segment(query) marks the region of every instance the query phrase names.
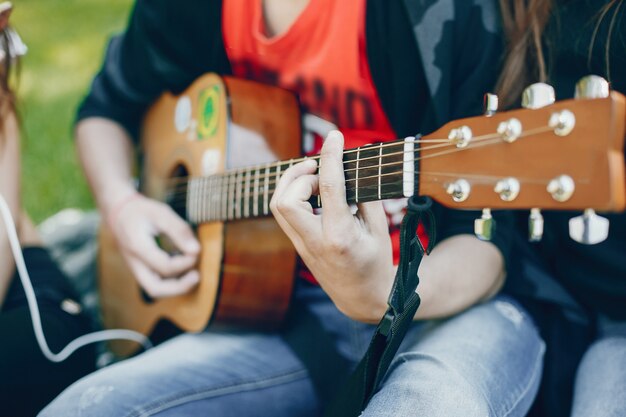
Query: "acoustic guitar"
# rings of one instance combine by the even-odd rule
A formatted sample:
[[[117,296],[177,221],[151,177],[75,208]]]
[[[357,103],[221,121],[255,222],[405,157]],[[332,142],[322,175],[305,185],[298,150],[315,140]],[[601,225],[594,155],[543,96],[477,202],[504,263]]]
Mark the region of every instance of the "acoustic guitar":
[[[207,74],[198,79],[181,95],[164,94],[147,112],[142,131],[141,193],[167,203],[195,228],[202,247],[198,266],[202,280],[191,294],[155,300],[145,296],[116,248],[115,241],[105,227],[100,233],[99,286],[104,323],[108,328],[128,328],[149,335],[159,320],[166,319],[185,331],[201,331],[211,322],[271,328],[280,324],[290,303],[297,253],[270,214],[269,203],[280,175],[300,159],[302,130],[298,100],[287,91],[249,81]],[[521,109],[454,121],[426,136],[373,144],[344,151],[347,200],[354,203],[426,194],[446,206],[461,209],[533,209],[576,210],[623,211],[625,204],[625,179],[623,153],[626,113],[624,97],[614,91],[602,98],[560,101],[540,108]],[[129,342],[112,343],[113,351],[124,356],[138,347]],[[540,107],[535,101],[537,92],[530,91],[529,107]]]

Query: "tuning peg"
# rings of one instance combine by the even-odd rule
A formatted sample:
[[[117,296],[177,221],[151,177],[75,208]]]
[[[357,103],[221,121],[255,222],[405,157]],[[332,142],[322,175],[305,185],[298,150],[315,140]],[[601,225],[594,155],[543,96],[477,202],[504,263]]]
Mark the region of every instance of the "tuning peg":
[[[494,232],[495,232],[496,223],[491,214],[491,210],[487,208],[483,209],[481,218],[475,220],[474,225],[474,233],[480,240],[487,241],[491,240]]]
[[[605,98],[609,96],[609,83],[602,77],[595,75],[590,75],[580,79],[576,85],[575,94],[575,98],[580,99],[586,99]]]
[[[583,244],[591,245],[599,243],[607,239],[609,228],[609,220],[596,214],[594,210],[587,208],[582,216],[575,217],[569,220],[569,233],[571,238],[577,242]]]
[[[487,93],[484,97],[484,114],[487,116],[492,116],[497,113],[497,112],[499,105],[499,100],[497,95],[491,93]]]
[[[544,83],[536,83],[527,87],[524,91],[522,97],[522,107],[529,109],[538,109],[553,104],[555,101],[555,92],[553,87]]]
[[[463,179],[459,179],[451,183],[446,186],[446,193],[451,196],[454,202],[461,202],[465,201],[469,197],[471,190],[471,185],[467,180]]]
[[[544,224],[544,220],[540,209],[536,208],[532,208],[529,216],[528,225],[528,240],[531,242],[538,242],[542,239],[543,235]]]
[[[497,182],[494,188],[494,190],[500,197],[503,201],[509,202],[515,200],[519,194],[521,187],[519,181],[515,178],[511,177],[507,177]]]
[[[546,188],[546,189],[552,196],[554,200],[560,202],[564,202],[570,199],[573,194],[575,190],[575,182],[570,176],[566,175],[561,175],[551,179]]]

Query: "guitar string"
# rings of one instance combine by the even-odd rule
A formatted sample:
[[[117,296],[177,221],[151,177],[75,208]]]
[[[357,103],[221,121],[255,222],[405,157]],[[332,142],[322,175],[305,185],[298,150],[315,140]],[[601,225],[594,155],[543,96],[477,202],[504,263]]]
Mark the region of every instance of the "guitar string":
[[[263,165],[263,164],[239,168],[209,176],[199,177],[194,177],[189,180],[190,176],[184,176],[168,179],[166,183],[171,184],[182,183],[205,178],[235,176],[249,172],[258,171],[265,171],[274,167],[281,167],[290,166],[308,159],[319,160],[320,155],[316,155],[312,157],[307,157]],[[478,136],[473,139],[469,146],[461,148],[456,147],[448,151],[435,154],[427,155],[415,158],[414,160],[426,159],[460,151],[478,148],[484,143],[490,139],[498,143],[502,142],[501,136],[497,135],[488,135]],[[369,160],[380,160],[387,157],[421,152],[446,147],[457,146],[447,140],[446,145],[437,145],[428,147],[361,158],[353,160],[342,161],[344,165]],[[529,130],[518,137],[521,138],[539,133],[543,133],[553,130],[549,127],[542,127]],[[398,142],[388,143],[389,146],[403,147],[413,142]],[[259,179],[262,180],[266,177],[276,177],[276,171],[272,172],[260,174]],[[379,164],[369,166],[364,166],[358,169],[378,168]],[[378,146],[365,149],[361,148],[361,151],[379,150]],[[343,169],[345,173],[356,171],[356,168]],[[383,166],[393,164],[393,163],[380,165]],[[405,163],[403,162],[393,162],[399,164]]]
[[[372,144],[364,145],[360,147],[342,151],[344,156],[361,151],[378,150],[382,148],[395,147],[400,147],[404,146],[408,143],[440,143],[440,145],[436,145],[424,148],[417,148],[421,150],[426,150],[455,145],[448,139],[416,139],[408,142],[406,137],[405,139],[397,139],[387,142],[381,142],[377,144]],[[312,156],[307,156],[280,161],[274,161],[264,164],[258,164],[253,166],[234,169],[220,174],[225,175],[234,174],[240,171],[257,169],[274,168],[280,166],[299,163],[309,159],[316,160],[320,159],[320,154]],[[182,176],[168,180],[173,182],[178,181],[183,181],[187,180],[188,176]],[[483,139],[489,136],[492,138],[494,134],[473,137],[474,141]],[[383,157],[397,154],[382,154]],[[356,159],[343,162],[356,162]]]
[[[272,185],[276,184],[275,178],[278,174],[274,172],[268,174],[253,175],[250,170],[243,169],[232,171],[227,174],[218,174],[208,177],[196,177],[191,181],[203,181],[207,183],[200,186],[205,192],[211,188],[216,182],[219,183],[227,182],[227,186],[231,185],[227,178],[235,177],[235,187],[243,182],[236,179],[237,177],[244,181],[246,172],[250,172],[250,183],[258,181],[254,178],[258,178],[259,185],[265,186],[266,183],[265,178],[272,178],[272,180],[268,181],[268,185]],[[500,138],[496,138],[489,141],[484,140],[472,146],[464,148],[457,148],[415,158],[415,160],[427,159],[470,149],[502,143]],[[186,195],[187,191],[181,187],[175,187],[167,194],[171,197],[178,197],[181,195]],[[380,166],[392,166],[405,165],[403,160],[398,162],[388,163]],[[473,174],[453,173],[449,173],[450,176],[469,176]],[[378,175],[367,177],[360,177],[358,181],[367,179],[378,178]],[[404,174],[404,171],[395,171],[395,172],[383,174],[385,175]],[[378,168],[378,165],[359,168],[361,170]],[[500,176],[483,176],[486,178],[503,178]],[[345,173],[355,171],[355,169],[345,169]],[[410,153],[417,152],[415,150],[394,154]],[[346,182],[356,181],[356,179],[351,179],[347,178]],[[246,188],[251,191],[254,191],[254,186]],[[213,178],[213,182],[209,185],[211,178]],[[534,134],[534,132],[530,132],[526,135]],[[550,128],[540,128],[534,130],[545,129]],[[425,175],[428,173],[422,173],[421,176]],[[247,190],[244,186],[243,191]],[[526,178],[522,180],[531,180]],[[379,159],[377,157],[372,159]]]
[[[230,209],[226,210],[231,213],[235,211],[240,214],[228,215],[223,208],[219,199],[209,198],[207,199],[198,199],[190,205],[197,204],[194,207],[198,208],[198,204],[202,205],[194,217],[206,218],[214,220],[233,218],[243,218],[256,217],[258,216],[240,215],[242,207],[249,212],[251,207],[254,212],[254,207],[263,207],[263,211],[267,206],[268,202],[266,197],[262,202],[258,197],[256,203],[248,198],[246,199],[240,197],[229,202]],[[492,183],[491,178],[500,179],[501,177],[495,176],[473,175],[469,174],[464,176],[468,178],[474,177],[474,184],[479,184]],[[362,192],[373,190],[379,191],[387,198],[389,193],[393,193],[393,195],[397,195],[397,191],[381,190],[377,184],[372,184],[359,187]],[[439,173],[427,173],[422,175],[434,176],[436,175],[447,176],[455,175],[457,174]],[[548,180],[537,180],[531,180],[525,182],[540,184],[545,184]],[[395,182],[383,184],[385,186],[405,184],[404,180]],[[216,204],[218,209],[215,214],[209,207],[215,207]],[[268,196],[275,191],[275,188],[271,188],[268,192]],[[397,175],[397,173],[383,174],[383,176],[390,175]],[[351,191],[355,189],[346,190],[346,195]],[[438,181],[423,181],[426,182],[440,182]],[[367,177],[370,179],[378,177]],[[216,196],[222,193],[215,193]]]
[[[352,183],[369,180],[378,179],[383,177],[400,176],[406,173],[419,174],[422,180],[421,183],[441,182],[437,179],[432,179],[432,177],[442,176],[471,179],[475,183],[488,183],[495,184],[496,180],[501,180],[504,176],[488,175],[482,175],[462,173],[431,172],[407,171],[402,170],[378,175],[350,179],[346,179],[347,189],[348,192],[356,191],[356,187],[351,187]],[[246,187],[242,187],[241,181],[239,184],[226,181],[225,188],[222,183],[211,195],[220,196],[234,187],[232,186],[239,186],[240,191],[238,197],[234,199],[229,196],[229,200],[238,201],[250,200],[254,195],[256,188],[257,194],[257,201],[262,198],[266,199],[265,194],[272,195],[275,191],[275,181],[265,192],[265,187],[256,187],[253,181],[249,181]],[[382,189],[382,187],[399,186],[407,182],[402,176],[395,181],[375,184],[363,184],[357,188],[362,191]],[[198,191],[195,195],[197,200],[201,200],[205,199],[212,201],[216,199],[206,196],[212,187],[200,186]],[[517,177],[517,179],[525,183],[532,184],[547,184],[551,179],[544,179]],[[187,191],[183,190],[178,196],[169,195],[173,198],[168,201],[172,204],[176,204],[187,201]],[[182,194],[186,196],[182,198],[177,198]],[[577,182],[585,182],[584,179]]]

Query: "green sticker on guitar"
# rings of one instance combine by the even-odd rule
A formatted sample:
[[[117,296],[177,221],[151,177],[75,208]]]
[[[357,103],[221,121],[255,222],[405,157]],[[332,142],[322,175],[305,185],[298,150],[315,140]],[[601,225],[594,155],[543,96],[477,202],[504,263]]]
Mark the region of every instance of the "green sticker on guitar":
[[[214,85],[201,91],[199,96],[198,111],[199,110],[197,131],[198,135],[198,139],[205,139],[214,136],[216,133],[219,125],[220,111],[220,88],[218,85]]]

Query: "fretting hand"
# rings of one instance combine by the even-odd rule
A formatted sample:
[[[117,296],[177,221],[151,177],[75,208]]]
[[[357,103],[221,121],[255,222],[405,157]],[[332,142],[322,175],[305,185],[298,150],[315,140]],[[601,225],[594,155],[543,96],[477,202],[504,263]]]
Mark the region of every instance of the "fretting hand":
[[[318,164],[313,160],[307,160],[291,167],[281,177],[271,202],[271,210],[283,230],[291,240],[305,263],[340,310],[352,318],[364,320],[382,315],[386,307],[386,302],[394,277],[391,242],[386,218],[381,201],[358,204],[358,211],[354,216],[346,200],[345,180],[342,160],[343,152],[343,136],[339,131],[333,131],[328,135],[321,152],[319,177],[315,174]],[[308,200],[319,192],[324,210],[321,215],[315,214]]]

